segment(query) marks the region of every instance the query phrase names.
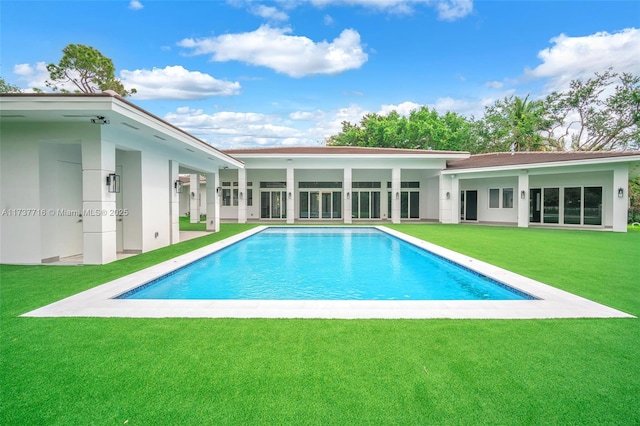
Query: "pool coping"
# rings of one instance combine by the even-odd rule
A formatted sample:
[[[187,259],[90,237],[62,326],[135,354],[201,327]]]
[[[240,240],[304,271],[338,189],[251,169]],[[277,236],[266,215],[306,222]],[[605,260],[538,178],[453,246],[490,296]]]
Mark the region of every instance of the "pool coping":
[[[119,317],[142,318],[307,318],[330,319],[536,319],[557,318],[636,318],[634,316],[498,267],[383,226],[369,226],[412,244],[521,291],[536,296],[539,300],[500,300],[496,301],[442,300],[398,301],[364,300],[162,300],[113,299],[119,295],[264,230],[269,226],[259,226],[185,254],[58,301],[22,315],[26,317]],[[296,226],[300,228],[309,228],[309,226]]]

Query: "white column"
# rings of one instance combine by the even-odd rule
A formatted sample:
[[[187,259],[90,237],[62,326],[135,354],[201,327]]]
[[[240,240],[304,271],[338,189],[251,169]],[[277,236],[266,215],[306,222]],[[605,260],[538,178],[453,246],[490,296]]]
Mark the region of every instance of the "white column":
[[[450,223],[456,224],[460,223],[460,208],[461,210],[460,201],[460,195],[459,178],[455,175],[451,175],[451,193],[450,197],[451,203],[451,212]]]
[[[392,194],[391,196],[392,200],[391,219],[392,223],[396,224],[401,222],[400,218],[401,208],[400,200],[401,182],[401,168],[392,168]]]
[[[179,165],[178,161],[170,160],[169,165],[170,171],[169,175],[170,179],[169,185],[170,197],[170,219],[171,223],[170,236],[170,244],[174,244],[180,242],[179,217],[179,208],[180,194],[176,191],[175,182],[179,180]]]
[[[627,164],[614,165],[613,176],[612,201],[613,229],[614,232],[627,232],[627,224],[629,201],[628,190],[629,170]],[[619,196],[620,187],[622,190],[622,197]],[[605,204],[603,199],[603,204]]]
[[[219,173],[208,173],[206,176],[206,198],[207,202],[206,209],[206,231],[217,232],[220,230],[220,194],[216,193],[219,186]]]
[[[352,168],[345,168],[343,176],[343,218],[345,224],[352,224],[352,204],[351,197],[353,196],[352,191]]]
[[[518,186],[516,194],[514,194],[514,198],[516,198],[518,206],[518,227],[528,227],[529,219],[529,176],[527,171],[522,171],[518,176]]]
[[[198,223],[200,219],[200,212],[199,203],[200,199],[199,195],[200,191],[200,174],[191,174],[190,177],[189,197],[190,213],[190,223]]]
[[[238,223],[247,223],[247,188],[246,169],[242,168],[238,170],[238,192],[239,190],[238,199]]]
[[[294,170],[292,166],[288,166],[286,170],[286,207],[287,223],[292,225],[295,221],[295,191]]]
[[[116,216],[108,213],[116,210],[116,193],[109,193],[106,183],[107,176],[111,173],[115,173],[115,144],[111,142],[102,140],[99,135],[96,139],[82,140],[82,166],[83,218],[83,264],[105,264],[116,260]]]

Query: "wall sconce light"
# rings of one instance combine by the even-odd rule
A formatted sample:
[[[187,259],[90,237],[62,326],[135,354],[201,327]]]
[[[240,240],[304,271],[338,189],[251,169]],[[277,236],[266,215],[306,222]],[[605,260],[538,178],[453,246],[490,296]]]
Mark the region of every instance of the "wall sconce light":
[[[239,199],[243,199],[243,193],[241,190],[239,193]]]
[[[520,197],[521,199],[525,199],[526,195],[526,191],[524,190],[523,189],[520,193]]]
[[[451,194],[450,192],[446,192],[446,199],[450,199],[451,195]]]
[[[221,187],[217,187],[216,190],[216,194],[220,195],[221,191]]]
[[[621,186],[619,189],[618,187],[618,196],[619,198],[623,198],[624,196],[624,190]]]
[[[347,200],[351,199],[350,198],[350,192],[347,192],[346,195]]]
[[[113,193],[119,193],[120,191],[120,176],[114,173],[110,173],[106,178],[106,184],[108,188],[108,192]]]
[[[396,199],[399,199],[400,197],[400,193],[398,192],[396,192]]]
[[[191,192],[191,198],[194,199],[195,199],[195,192]]]
[[[292,199],[292,192],[288,192],[288,199]]]
[[[182,193],[183,191],[183,185],[182,181],[178,180],[177,179],[174,183],[174,187],[176,191],[176,193]]]

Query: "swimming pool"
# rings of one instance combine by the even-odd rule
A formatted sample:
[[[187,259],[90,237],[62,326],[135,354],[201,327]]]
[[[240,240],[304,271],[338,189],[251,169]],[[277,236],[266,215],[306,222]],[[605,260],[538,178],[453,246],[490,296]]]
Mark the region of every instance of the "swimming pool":
[[[518,274],[384,226],[375,226],[374,228],[463,266],[467,269],[488,277],[531,295],[535,295],[535,300],[260,300],[218,299],[123,299],[118,297],[167,275],[212,254],[223,250],[267,228],[258,226],[141,270],[121,277],[23,314],[26,317],[103,317],[140,318],[288,318],[345,319],[430,319],[438,318],[459,319],[609,318],[633,318],[633,316]]]
[[[118,296],[123,299],[278,300],[530,300],[535,298],[523,292],[461,266],[407,242],[374,228],[304,228],[275,227],[269,228],[152,281]]]

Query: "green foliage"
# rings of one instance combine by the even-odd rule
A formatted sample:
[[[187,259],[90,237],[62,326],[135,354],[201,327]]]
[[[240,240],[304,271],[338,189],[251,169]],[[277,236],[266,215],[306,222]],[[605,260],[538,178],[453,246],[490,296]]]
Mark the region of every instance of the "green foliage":
[[[19,93],[22,91],[19,87],[6,82],[4,78],[0,77],[0,93]]]
[[[554,147],[561,150],[569,146],[571,150],[592,151],[627,149],[640,149],[640,77],[627,73],[619,74],[608,70],[603,73],[596,73],[595,77],[585,80],[572,80],[568,91],[560,93],[554,92],[547,97],[545,102],[551,124],[549,131]],[[611,87],[617,79],[619,84]]]
[[[493,105],[486,107],[483,119],[478,122],[478,135],[484,142],[484,146],[488,152],[529,151],[542,151],[545,147],[542,131],[548,127],[548,121],[545,117],[546,110],[543,101],[529,101],[528,96],[523,99],[516,95],[496,101]]]
[[[477,150],[473,142],[471,121],[462,116],[452,112],[440,115],[434,109],[430,110],[424,107],[411,111],[408,117],[402,116],[395,110],[385,116],[373,113],[365,115],[357,126],[346,121],[342,122],[342,132],[329,138],[326,144],[340,146],[381,147],[390,148],[447,150],[476,152]]]
[[[63,56],[57,65],[52,63],[47,66],[51,81],[47,81],[46,85],[55,91],[68,92],[67,89],[59,87],[60,84],[71,83],[77,88],[76,92],[91,93],[98,93],[107,90],[112,90],[124,97],[137,93],[135,89],[127,91],[121,81],[115,77],[115,68],[111,59],[106,57],[95,48],[79,44],[69,44],[63,50]]]
[[[586,80],[573,80],[566,92],[554,92],[542,100],[530,100],[528,95],[524,98],[513,96],[502,99],[485,108],[483,117],[479,119],[469,119],[452,112],[441,114],[424,107],[412,111],[407,118],[394,111],[385,116],[373,113],[365,115],[358,125],[343,121],[341,132],[327,139],[328,145],[467,151],[472,153],[552,150],[556,151],[573,150],[597,150],[640,149],[640,77],[627,73],[619,74],[608,71]],[[612,87],[617,78],[618,84]]]

